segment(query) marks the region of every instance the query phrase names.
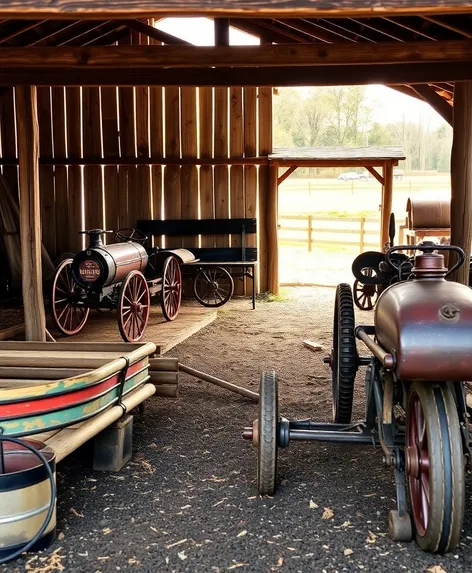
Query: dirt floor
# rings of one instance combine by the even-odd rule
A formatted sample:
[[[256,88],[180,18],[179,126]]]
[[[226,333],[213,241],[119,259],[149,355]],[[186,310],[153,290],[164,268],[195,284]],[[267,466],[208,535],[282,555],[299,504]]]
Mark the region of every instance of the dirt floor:
[[[297,572],[401,571],[443,573],[472,571],[472,521],[470,517],[471,487],[468,483],[466,516],[461,547],[447,557],[423,554],[414,543],[396,544],[386,536],[388,512],[394,505],[393,472],[383,467],[381,451],[368,447],[307,443],[295,443],[279,453],[279,489],[273,498],[259,499],[255,490],[256,460],[251,444],[242,440],[242,431],[256,416],[257,406],[248,400],[182,374],[180,392],[178,399],[153,398],[148,401],[144,416],[135,418],[133,460],[120,474],[103,474],[90,469],[87,447],[58,466],[58,540],[47,553],[27,557],[2,569],[8,571],[109,573],[117,571],[170,572],[276,571]],[[334,288],[289,288],[286,301],[258,302],[255,311],[250,310],[247,300],[233,300],[219,311],[219,319],[168,353],[188,365],[257,391],[260,373],[265,369],[277,369],[280,383],[281,413],[288,417],[329,419],[331,412],[330,372],[321,360],[326,352],[312,353],[301,345],[306,338],[322,344],[327,353],[331,346]],[[362,418],[362,378],[360,374],[354,418]],[[359,313],[358,322],[371,323],[373,313]],[[108,328],[116,329],[113,317]]]

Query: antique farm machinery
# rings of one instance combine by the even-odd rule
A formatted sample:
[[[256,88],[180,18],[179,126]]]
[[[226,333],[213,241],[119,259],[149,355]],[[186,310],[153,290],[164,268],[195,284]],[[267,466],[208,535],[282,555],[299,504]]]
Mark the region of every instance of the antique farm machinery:
[[[383,252],[375,251],[369,251],[362,253],[355,258],[352,265],[352,271],[355,277],[353,288],[353,292],[354,302],[359,309],[364,310],[371,310],[374,306],[379,295],[390,284],[399,280],[406,279],[411,271],[412,265],[409,257],[401,253],[393,254],[397,262],[398,271],[394,271],[385,261],[385,254],[387,250],[394,246],[395,232],[395,215],[391,212],[389,224],[389,241],[385,244]]]
[[[465,261],[463,250],[453,246],[435,246],[436,251],[454,251],[458,257],[457,263],[448,271],[445,267],[443,255],[426,246],[395,246],[386,252],[385,261],[396,274],[401,264],[394,257],[396,251],[415,250],[422,251],[414,259],[410,280],[390,285],[379,297],[375,310],[374,326],[355,326],[353,299],[350,285],[342,284],[337,287],[335,303],[333,349],[326,360],[332,370],[333,424],[308,421],[292,421],[280,416],[277,395],[277,376],[275,372],[263,372],[260,387],[259,416],[251,428],[245,428],[244,437],[252,440],[258,451],[257,486],[260,494],[273,494],[276,488],[277,451],[294,440],[308,440],[381,445],[384,464],[394,470],[398,506],[389,513],[389,534],[395,541],[408,541],[414,535],[419,546],[426,551],[443,553],[454,549],[459,543],[464,513],[465,493],[465,470],[471,459],[464,381],[472,380],[472,362],[470,358],[470,343],[472,339],[472,290],[464,285],[444,280]],[[365,421],[351,422],[356,372],[360,366],[366,366],[365,383]],[[370,351],[368,356],[359,356],[356,338]]]
[[[160,301],[163,315],[169,322],[177,317],[180,307],[182,291],[182,282],[179,253],[182,249],[164,251],[156,247],[147,251],[143,246],[149,237],[137,229],[122,229],[113,233],[118,242],[104,246],[101,237],[103,233],[114,232],[94,229],[81,232],[89,236],[89,246],[71,258],[66,259],[58,266],[52,287],[51,302],[52,317],[57,328],[63,333],[70,336],[79,333],[86,323],[90,309],[105,310],[116,309],[119,330],[123,339],[128,342],[135,342],[141,339],[148,323],[151,297],[160,293]]]

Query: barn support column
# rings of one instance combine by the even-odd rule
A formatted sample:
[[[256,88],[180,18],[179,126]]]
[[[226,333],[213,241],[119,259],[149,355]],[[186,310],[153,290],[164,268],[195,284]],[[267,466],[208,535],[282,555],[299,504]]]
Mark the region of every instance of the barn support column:
[[[46,341],[46,325],[42,285],[41,232],[39,182],[39,140],[36,87],[32,86],[19,86],[15,91],[19,169],[20,236],[21,240],[22,285],[26,341]]]
[[[385,244],[389,239],[389,220],[392,209],[393,181],[393,163],[389,161],[384,163],[383,172],[382,201],[381,202],[381,233],[380,250],[383,251]]]
[[[278,164],[271,164],[269,168],[269,181],[268,190],[267,213],[267,246],[268,268],[268,290],[276,295],[279,294],[279,284],[278,245]]]
[[[450,280],[456,281],[467,285],[469,277],[469,263],[471,251],[472,231],[472,81],[466,82],[456,82],[454,90],[453,135],[453,143],[451,157],[451,244],[463,249],[466,256],[464,265],[450,276]]]

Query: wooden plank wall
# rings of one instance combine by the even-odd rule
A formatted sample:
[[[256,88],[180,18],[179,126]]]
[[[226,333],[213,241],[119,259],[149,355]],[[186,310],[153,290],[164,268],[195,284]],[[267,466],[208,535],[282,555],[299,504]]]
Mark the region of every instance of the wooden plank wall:
[[[272,139],[271,88],[113,87],[52,88],[42,87],[38,89],[38,101],[41,156],[78,158],[125,157],[208,158],[241,158],[271,153]],[[214,166],[183,165],[55,166],[40,165],[40,182],[43,241],[53,261],[66,252],[76,252],[84,246],[85,237],[78,232],[86,228],[98,227],[112,229],[135,226],[138,219],[169,218],[254,217],[265,212],[268,178],[267,167],[218,165]],[[13,89],[0,95],[0,125],[1,157],[16,157]],[[239,236],[193,237],[167,239],[167,246],[240,246]],[[260,233],[259,242],[249,238],[248,246],[258,246],[262,251],[260,270],[260,290],[266,290],[267,280],[265,216],[259,222]],[[17,189],[17,167],[4,166],[2,170],[13,189]],[[133,31],[121,44],[157,42]],[[238,280],[236,293],[242,293],[248,286]],[[155,243],[162,244],[162,238],[156,238]]]

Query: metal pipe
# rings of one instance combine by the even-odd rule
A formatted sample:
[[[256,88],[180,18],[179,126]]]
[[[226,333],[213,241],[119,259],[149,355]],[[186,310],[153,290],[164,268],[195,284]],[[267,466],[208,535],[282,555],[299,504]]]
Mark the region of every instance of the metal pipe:
[[[356,337],[364,342],[364,343],[381,362],[385,369],[393,369],[394,365],[394,359],[392,355],[384,351],[366,332],[359,328],[356,332]]]
[[[180,371],[184,372],[193,376],[197,378],[216,385],[246,397],[256,402],[260,401],[259,400],[259,394],[213,376],[196,370],[183,364],[179,363],[179,367]]]
[[[350,432],[312,430],[290,429],[290,441],[318,441],[363,444],[368,444],[372,445],[377,443],[376,436],[372,435]]]

